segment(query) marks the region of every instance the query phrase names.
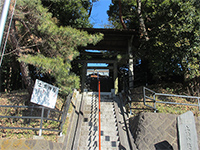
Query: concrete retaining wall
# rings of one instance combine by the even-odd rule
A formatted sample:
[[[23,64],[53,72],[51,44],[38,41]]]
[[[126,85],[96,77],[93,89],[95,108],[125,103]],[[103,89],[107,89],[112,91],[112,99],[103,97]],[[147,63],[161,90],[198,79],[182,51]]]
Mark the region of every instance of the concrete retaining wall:
[[[134,117],[133,117],[129,119],[130,125],[130,129],[134,139],[137,149],[142,150],[149,150],[156,149],[156,150],[160,149],[177,150],[179,149],[178,142],[177,118],[177,115],[170,114],[152,113],[141,113]],[[200,139],[200,117],[195,117],[196,123],[196,127],[197,131],[198,139]],[[200,142],[198,142],[199,148],[200,146]]]

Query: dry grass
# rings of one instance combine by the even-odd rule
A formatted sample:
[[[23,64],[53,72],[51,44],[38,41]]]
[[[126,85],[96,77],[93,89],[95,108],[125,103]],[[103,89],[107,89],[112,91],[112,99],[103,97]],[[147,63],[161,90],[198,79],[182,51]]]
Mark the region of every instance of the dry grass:
[[[193,112],[195,116],[200,116],[199,108],[196,106],[177,105],[166,104],[156,103],[156,107],[158,111],[158,113],[162,113],[179,114],[179,115],[188,111],[192,111]],[[153,112],[154,110],[144,105],[143,100],[143,87],[138,87],[140,88],[136,88],[131,91],[132,93],[131,97],[133,101],[131,104],[131,109],[134,116],[139,113],[142,112]],[[162,88],[161,85],[153,86],[149,86],[148,88],[156,92],[157,93],[171,94],[182,95],[186,95],[186,93],[181,86],[181,85],[178,84],[172,88],[169,85],[168,88],[165,84],[165,88]],[[198,103],[197,99],[189,99],[174,97],[168,97],[160,96],[155,98],[157,99],[155,100],[172,102],[181,103],[194,104],[198,104]],[[153,103],[151,102],[147,102],[148,105],[153,106]],[[125,105],[129,112],[130,111],[128,105]]]
[[[25,106],[26,104],[25,105],[26,102],[29,98],[28,94],[26,90],[22,90],[18,91],[14,91],[10,93],[1,93],[0,100],[0,105],[10,105]],[[0,129],[0,138],[24,139],[32,139],[34,135],[38,135],[40,133],[36,130],[31,130],[11,129]],[[32,120],[24,119],[17,119],[1,118],[0,121],[0,126],[17,127],[30,127],[39,128],[40,123],[40,119],[30,119]],[[37,109],[38,110],[30,112],[32,111],[30,109],[24,108],[4,108],[0,107],[0,115],[3,116],[7,115],[8,116],[30,116],[30,114],[34,115],[35,116],[40,116],[41,110]],[[58,132],[46,131],[42,131],[42,135],[45,139],[57,142],[58,138],[59,137]],[[58,122],[47,120],[49,121],[43,122],[43,128],[49,128],[58,129],[59,125],[59,123]],[[58,97],[55,109],[60,110],[61,110],[63,103],[64,100],[62,98]],[[51,113],[49,117],[53,119],[60,118],[59,114],[53,113]],[[64,132],[66,132],[67,128],[68,120],[68,116],[65,124],[64,127]],[[70,107],[69,112],[69,114],[71,109]],[[47,112],[45,112],[46,116]]]

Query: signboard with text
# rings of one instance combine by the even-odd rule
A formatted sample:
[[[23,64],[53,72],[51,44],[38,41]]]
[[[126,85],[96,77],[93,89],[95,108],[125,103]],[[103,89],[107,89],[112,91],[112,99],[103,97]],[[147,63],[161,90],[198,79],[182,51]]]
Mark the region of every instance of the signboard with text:
[[[51,108],[55,108],[55,106],[56,102],[59,89],[59,88],[56,87],[52,85],[37,79],[36,79],[33,91],[31,98],[31,102],[36,104]]]

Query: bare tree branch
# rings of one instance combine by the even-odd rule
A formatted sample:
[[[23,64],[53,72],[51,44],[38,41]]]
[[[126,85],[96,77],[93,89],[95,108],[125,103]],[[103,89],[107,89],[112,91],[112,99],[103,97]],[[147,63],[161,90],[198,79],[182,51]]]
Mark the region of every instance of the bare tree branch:
[[[88,16],[90,17],[91,15],[92,10],[93,6],[93,2],[92,1],[91,6],[89,10]]]

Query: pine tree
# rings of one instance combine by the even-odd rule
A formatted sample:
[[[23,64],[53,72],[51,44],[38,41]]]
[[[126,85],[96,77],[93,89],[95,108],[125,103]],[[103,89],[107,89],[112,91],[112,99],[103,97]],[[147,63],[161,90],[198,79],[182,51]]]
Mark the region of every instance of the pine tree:
[[[89,35],[87,32],[76,29],[69,26],[65,27],[57,25],[57,20],[55,17],[53,18],[51,13],[49,13],[47,8],[44,8],[40,0],[18,0],[17,2],[16,13],[14,17],[11,31],[10,38],[12,44],[12,48],[17,50],[15,54],[20,62],[21,70],[23,78],[30,93],[32,92],[31,87],[33,86],[31,76],[27,64],[33,65],[39,70],[41,74],[48,74],[54,78],[55,78],[55,83],[60,89],[63,94],[67,94],[74,88],[79,88],[79,77],[70,71],[71,65],[72,60],[79,55],[77,48],[79,46],[85,46],[88,44],[95,44],[102,39],[103,36],[101,34]]]

